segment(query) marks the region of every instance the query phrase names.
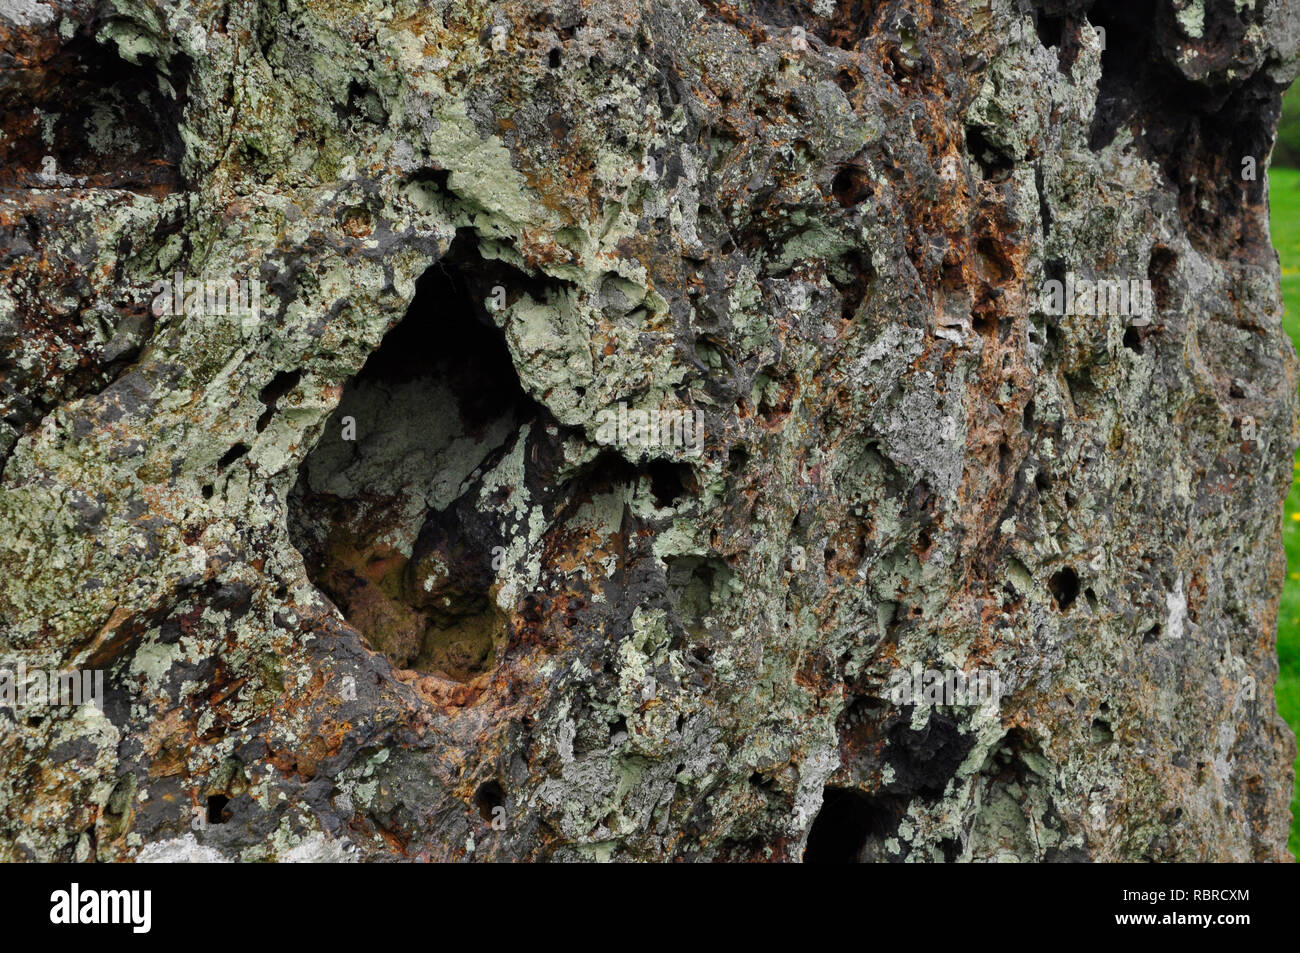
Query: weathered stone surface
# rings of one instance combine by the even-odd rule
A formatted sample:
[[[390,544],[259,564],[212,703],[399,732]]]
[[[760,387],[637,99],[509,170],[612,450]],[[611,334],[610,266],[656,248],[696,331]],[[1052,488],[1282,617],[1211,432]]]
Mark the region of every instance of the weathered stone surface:
[[[1284,860],[1294,741],[1273,702],[1280,513],[1296,441],[1296,358],[1281,328],[1277,261],[1268,243],[1266,159],[1300,35],[1295,4],[1196,0],[736,0],[397,0],[0,0],[0,627],[6,657],[34,669],[104,669],[105,707],[0,710],[0,855],[8,859],[469,859]],[[1064,277],[1152,282],[1153,314],[1048,314],[1039,289]],[[153,307],[154,281],[260,281],[259,319]],[[914,668],[995,672],[1001,694],[983,707],[900,700],[892,688]],[[700,412],[704,443],[634,446],[601,436],[601,412]]]

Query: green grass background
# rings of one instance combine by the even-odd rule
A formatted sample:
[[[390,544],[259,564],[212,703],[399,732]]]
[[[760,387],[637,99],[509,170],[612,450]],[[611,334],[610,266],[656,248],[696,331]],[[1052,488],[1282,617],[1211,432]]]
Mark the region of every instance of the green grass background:
[[[1278,626],[1278,646],[1280,673],[1276,691],[1279,711],[1293,729],[1300,734],[1300,483],[1293,483],[1284,508],[1283,539],[1287,555],[1288,573],[1280,603]],[[1274,167],[1269,172],[1271,229],[1273,242],[1278,251],[1282,268],[1282,290],[1285,307],[1284,326],[1300,351],[1300,169]],[[1300,858],[1300,784],[1296,784],[1292,801],[1292,822],[1289,845],[1292,854]],[[1295,95],[1288,95],[1288,101],[1300,105]],[[1300,472],[1300,452],[1294,467]],[[1300,773],[1300,758],[1296,767]]]

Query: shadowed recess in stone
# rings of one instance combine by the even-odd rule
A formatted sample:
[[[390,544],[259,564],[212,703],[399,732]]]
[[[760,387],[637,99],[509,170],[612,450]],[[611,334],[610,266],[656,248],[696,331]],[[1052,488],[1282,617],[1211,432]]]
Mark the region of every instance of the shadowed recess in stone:
[[[478,509],[483,478],[519,439],[524,424],[536,418],[537,409],[521,388],[504,343],[482,304],[490,291],[469,275],[479,264],[463,240],[421,277],[409,311],[346,388],[318,443],[303,462],[289,501],[289,529],[313,582],[328,595],[373,649],[384,653],[393,664],[467,681],[490,669],[506,631],[506,620],[492,599],[494,549],[505,543],[493,520]]]
[[[1244,156],[1261,161],[1270,151],[1283,89],[1263,72],[1243,83],[1206,89],[1175,68],[1175,61],[1194,62],[1207,75],[1220,68],[1232,75],[1231,64],[1213,56],[1209,39],[1185,40],[1197,46],[1190,58],[1180,45],[1185,33],[1177,21],[1178,9],[1152,0],[1100,0],[1087,12],[1091,23],[1105,32],[1097,104],[1090,133],[1090,148],[1101,150],[1112,143],[1122,129],[1131,131],[1139,153],[1159,163],[1168,181],[1177,190],[1179,210],[1190,236],[1197,245],[1220,253],[1260,240],[1257,222],[1242,209],[1265,200],[1263,176],[1242,179],[1240,162]],[[1242,40],[1248,28],[1232,5],[1203,10],[1199,33],[1229,50]]]
[[[824,791],[821,809],[812,823],[803,859],[805,863],[856,863],[885,861],[885,841],[892,836],[901,817],[900,801],[894,798],[869,796],[858,790],[828,785]]]
[[[667,583],[670,600],[677,612],[687,635],[696,643],[709,639],[711,626],[716,627],[717,622],[712,616],[715,604],[720,604],[734,575],[723,561],[686,556],[667,559]]]
[[[160,196],[184,186],[179,166],[185,152],[179,129],[188,69],[170,79],[154,66],[129,64],[109,45],[78,35],[39,69],[7,68],[0,80],[0,111],[4,116],[0,137],[0,188],[82,187],[123,189]]]

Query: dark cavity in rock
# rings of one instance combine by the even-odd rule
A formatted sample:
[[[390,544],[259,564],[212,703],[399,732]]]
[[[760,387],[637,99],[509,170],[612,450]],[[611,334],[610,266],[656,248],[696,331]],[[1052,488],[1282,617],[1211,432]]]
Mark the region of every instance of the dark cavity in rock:
[[[185,151],[179,130],[190,64],[178,58],[165,70],[144,57],[140,66],[122,59],[111,44],[103,44],[79,34],[47,60],[25,68],[7,69],[0,83],[0,188],[114,188],[159,196],[182,188],[181,162]]]
[[[313,583],[332,600],[373,649],[385,654],[395,666],[435,673],[467,683],[492,667],[507,635],[506,618],[494,601],[493,585],[507,541],[497,521],[492,491],[485,489],[484,478],[520,440],[523,426],[536,420],[540,409],[523,391],[502,336],[485,307],[499,277],[474,253],[472,239],[463,236],[420,279],[409,311],[345,388],[339,405],[303,464],[289,499],[289,530]],[[355,440],[343,439],[348,416],[354,419]]]

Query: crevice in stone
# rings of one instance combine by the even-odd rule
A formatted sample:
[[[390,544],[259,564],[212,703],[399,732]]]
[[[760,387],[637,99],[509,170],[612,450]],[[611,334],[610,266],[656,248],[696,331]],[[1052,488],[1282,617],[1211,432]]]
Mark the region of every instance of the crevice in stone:
[[[1136,0],[1121,2],[1101,1],[1089,13],[1089,20],[1092,25],[1105,31],[1106,47],[1101,54],[1101,77],[1098,84],[1098,94],[1089,144],[1093,151],[1100,151],[1112,142],[1119,128],[1133,117],[1142,98],[1149,94],[1152,82],[1151,45],[1156,13],[1154,0]]]
[[[1061,17],[1052,16],[1039,11],[1035,24],[1036,30],[1040,40],[1045,48],[1061,48],[1063,42],[1064,22]]]
[[[1176,303],[1173,297],[1174,281],[1178,263],[1178,255],[1167,246],[1157,245],[1152,251],[1148,266],[1148,276],[1156,309],[1161,312],[1173,311]]]
[[[223,471],[234,463],[246,454],[250,448],[247,444],[240,442],[231,447],[219,460],[217,466],[219,471]]]
[[[829,275],[831,282],[841,294],[841,305],[840,314],[841,320],[850,321],[855,318],[870,294],[877,275],[871,259],[870,248],[856,247],[847,252],[836,262]]]
[[[295,388],[301,379],[301,371],[296,370],[287,372],[279,372],[274,377],[262,390],[259,395],[259,400],[265,407],[263,414],[259,416],[256,429],[260,433],[265,429],[278,408],[279,401]]]
[[[1028,11],[1033,20],[1038,37],[1045,49],[1056,49],[1058,60],[1058,69],[1065,74],[1070,71],[1081,49],[1080,32],[1083,10],[1087,5],[1087,0],[1034,0]]]

